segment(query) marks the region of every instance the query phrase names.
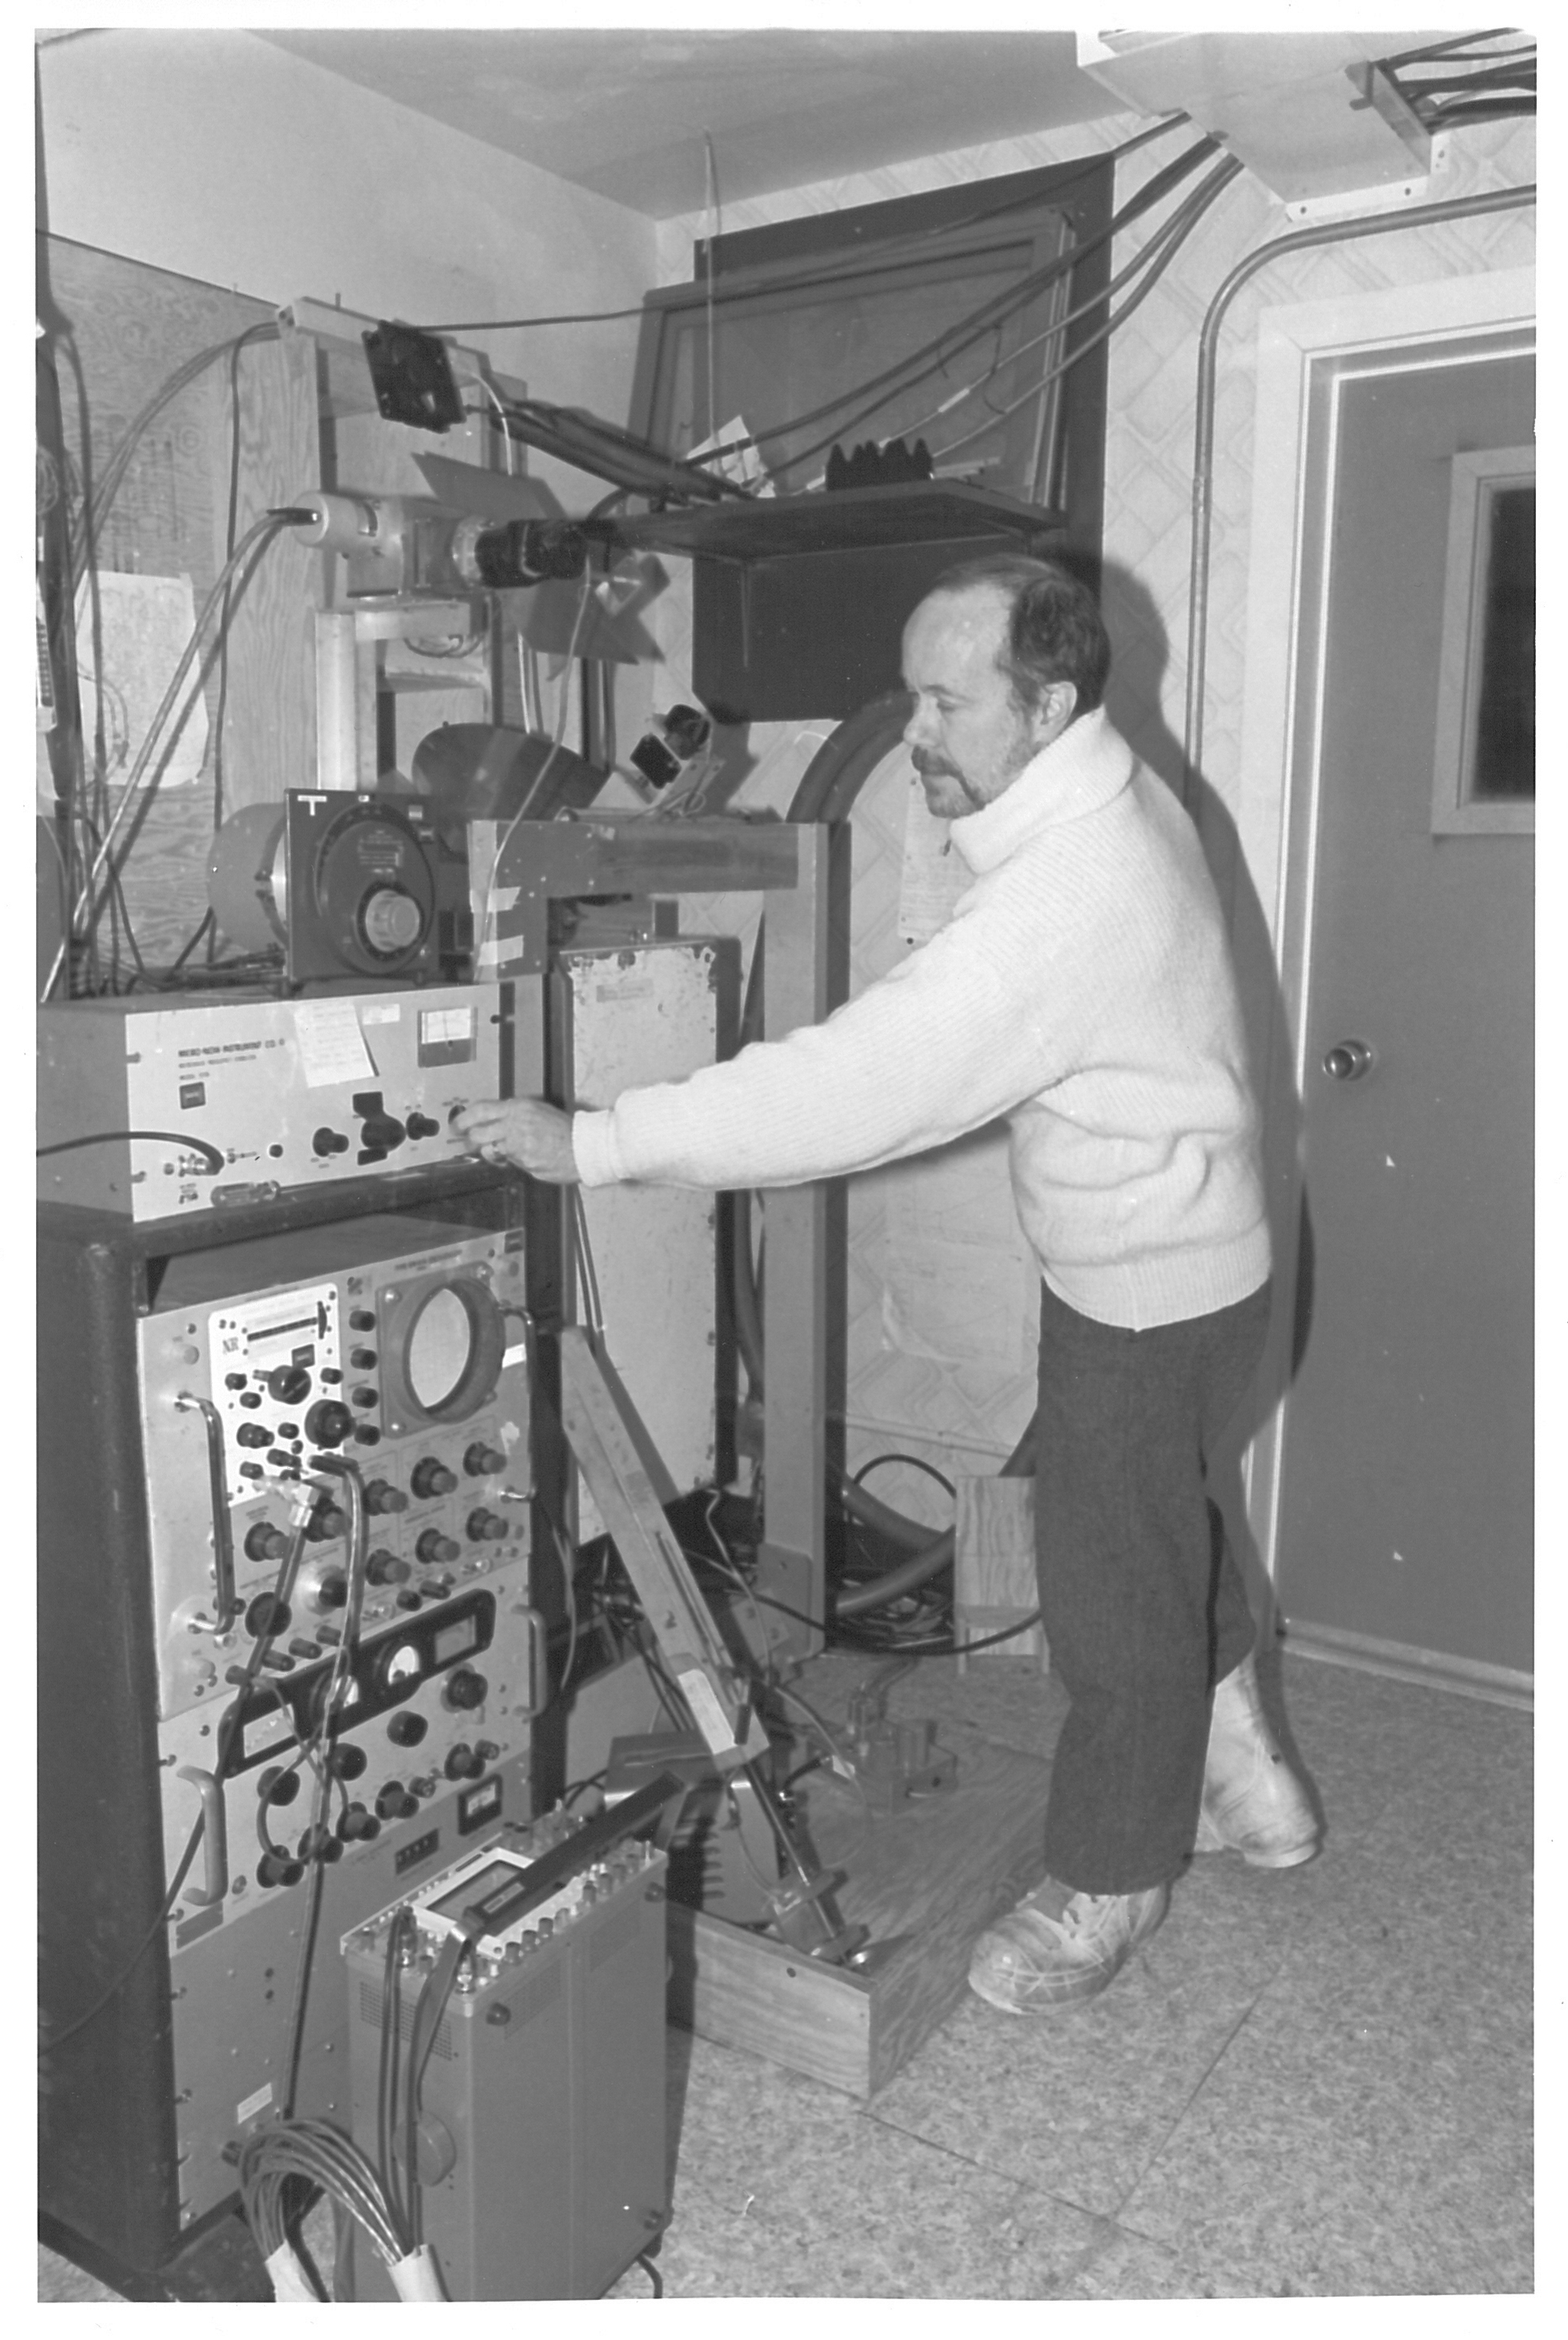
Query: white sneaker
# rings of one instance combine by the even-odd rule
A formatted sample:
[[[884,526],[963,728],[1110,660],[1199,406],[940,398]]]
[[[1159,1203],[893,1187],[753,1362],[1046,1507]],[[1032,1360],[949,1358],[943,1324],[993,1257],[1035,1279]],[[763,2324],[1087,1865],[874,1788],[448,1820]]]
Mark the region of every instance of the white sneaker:
[[[971,1956],[969,1986],[989,2004],[1004,2012],[1026,2014],[1087,1998],[1104,1990],[1134,1950],[1161,1923],[1168,1906],[1168,1885],[1121,1896],[1078,1893],[1047,1878],[1037,1889],[978,1938]]]
[[[1318,1849],[1318,1819],[1302,1784],[1292,1771],[1265,1720],[1259,1699],[1254,1659],[1250,1655],[1216,1688],[1196,1852],[1238,1850],[1251,1865],[1277,1869],[1310,1860]]]

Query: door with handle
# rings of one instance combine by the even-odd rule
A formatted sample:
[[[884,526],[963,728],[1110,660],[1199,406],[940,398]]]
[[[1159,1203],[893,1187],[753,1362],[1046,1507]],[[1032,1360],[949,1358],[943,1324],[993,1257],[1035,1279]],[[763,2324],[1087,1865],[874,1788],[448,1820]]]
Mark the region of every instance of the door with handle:
[[[1318,472],[1328,501],[1325,582],[1304,649],[1315,673],[1317,824],[1301,1065],[1305,1187],[1294,1379],[1283,1409],[1275,1577],[1286,1630],[1375,1651],[1414,1651],[1463,1676],[1531,1669],[1531,1028],[1533,838],[1519,825],[1454,835],[1434,824],[1434,766],[1444,660],[1444,600],[1454,458],[1473,450],[1526,446],[1533,433],[1533,362],[1528,350],[1428,348],[1336,362],[1331,393],[1318,398]]]

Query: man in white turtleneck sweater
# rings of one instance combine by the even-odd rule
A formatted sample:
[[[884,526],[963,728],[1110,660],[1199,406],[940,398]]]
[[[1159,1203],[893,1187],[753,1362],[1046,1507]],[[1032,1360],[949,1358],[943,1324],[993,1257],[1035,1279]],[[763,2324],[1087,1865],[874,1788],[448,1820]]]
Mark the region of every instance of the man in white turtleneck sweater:
[[[1018,555],[953,570],[913,614],[903,640],[912,761],[974,880],[942,932],[829,1019],[673,1083],[625,1092],[610,1109],[566,1115],[536,1099],[474,1106],[459,1121],[471,1146],[550,1181],[768,1187],[843,1175],[924,1151],[1005,1116],[1016,1205],[1043,1277],[1036,1514],[1040,1599],[1053,1662],[1073,1700],[1056,1754],[1045,1831],[1047,1881],[977,1942],[969,1978],[983,1998],[1009,2013],[1039,2013],[1100,1991],[1166,1913],[1170,1885],[1193,1850],[1236,1849],[1259,1867],[1293,1866],[1316,1850],[1316,1817],[1263,1719],[1252,1665],[1253,1627],[1239,1574],[1205,1490],[1205,1461],[1255,1369],[1266,1324],[1269,1247],[1240,1013],[1220,909],[1190,819],[1110,727],[1101,704],[1110,650],[1093,596],[1067,572]]]

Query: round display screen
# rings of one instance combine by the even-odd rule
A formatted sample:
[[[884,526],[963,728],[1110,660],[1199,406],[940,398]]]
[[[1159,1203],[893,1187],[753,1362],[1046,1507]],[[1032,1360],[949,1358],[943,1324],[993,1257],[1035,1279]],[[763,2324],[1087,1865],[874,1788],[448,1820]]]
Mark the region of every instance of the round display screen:
[[[439,1288],[428,1297],[410,1329],[405,1355],[405,1373],[411,1395],[422,1412],[439,1413],[452,1398],[470,1370],[476,1331],[469,1310],[457,1292],[448,1286]]]

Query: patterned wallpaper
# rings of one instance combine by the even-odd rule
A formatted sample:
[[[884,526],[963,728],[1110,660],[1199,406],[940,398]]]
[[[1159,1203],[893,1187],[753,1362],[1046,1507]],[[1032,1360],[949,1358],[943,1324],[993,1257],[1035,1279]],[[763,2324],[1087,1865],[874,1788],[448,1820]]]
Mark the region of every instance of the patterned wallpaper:
[[[1033,1408],[1034,1275],[1010,1205],[1001,1144],[986,1139],[852,1183],[848,1209],[847,1411],[850,1464],[893,1445],[955,1470],[991,1470],[1017,1440]],[[1197,344],[1208,303],[1238,261],[1295,224],[1260,182],[1245,173],[1227,188],[1110,345],[1105,541],[1107,614],[1116,649],[1111,710],[1140,754],[1174,785],[1181,775]],[[1240,788],[1240,726],[1253,470],[1254,352],[1260,311],[1284,302],[1351,298],[1371,289],[1530,264],[1534,252],[1534,214],[1526,209],[1300,253],[1261,271],[1233,303],[1222,336],[1218,392],[1204,774],[1209,792],[1199,818],[1222,888],[1234,884],[1229,823]],[[1103,153],[1141,125],[1129,117],[946,154],[723,207],[721,225],[729,231]],[[907,773],[886,768],[862,793],[855,816],[849,950],[854,986],[874,979],[902,948],[897,924]],[[1534,177],[1533,124],[1502,122],[1455,134],[1434,195],[1446,200]],[[734,800],[785,808],[798,775],[824,726],[754,726],[743,748],[755,759]],[[690,602],[678,576],[662,603],[663,686],[673,698],[690,687]],[[700,214],[662,223],[659,251],[661,282],[690,277],[692,239],[710,224]],[[874,1483],[888,1499],[926,1517],[946,1517],[940,1493],[913,1473],[887,1470]],[[1178,150],[1179,133],[1139,151],[1117,169],[1119,203]],[[726,932],[746,926],[743,906],[710,902],[700,912]],[[1119,270],[1150,231],[1143,223],[1118,241],[1112,265]]]

